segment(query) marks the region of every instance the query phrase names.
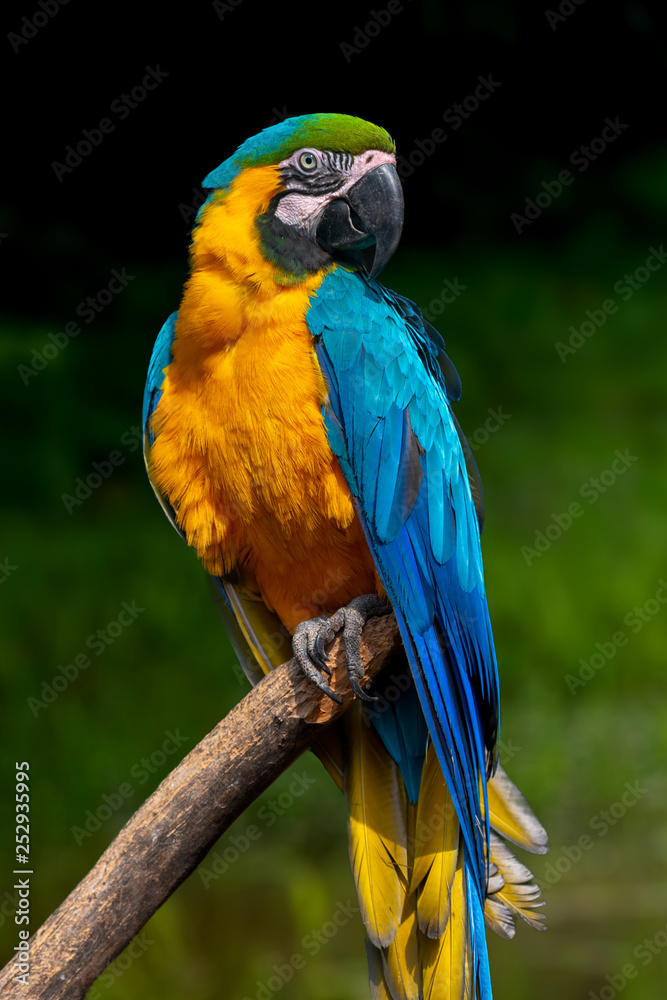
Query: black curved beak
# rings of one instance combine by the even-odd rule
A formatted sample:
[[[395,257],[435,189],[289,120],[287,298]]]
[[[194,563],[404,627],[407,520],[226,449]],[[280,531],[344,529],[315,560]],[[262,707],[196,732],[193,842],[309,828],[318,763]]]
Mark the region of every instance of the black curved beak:
[[[345,198],[335,199],[326,206],[318,221],[315,234],[318,245],[328,252],[365,249],[375,244],[375,252],[370,277],[375,278],[389,261],[398,246],[403,226],[404,204],[401,184],[395,167],[387,162],[370,171],[349,190]]]

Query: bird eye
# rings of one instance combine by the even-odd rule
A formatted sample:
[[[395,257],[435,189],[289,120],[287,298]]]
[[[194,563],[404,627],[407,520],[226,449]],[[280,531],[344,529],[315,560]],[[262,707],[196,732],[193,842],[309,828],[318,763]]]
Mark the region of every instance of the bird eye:
[[[306,171],[312,171],[317,167],[318,163],[316,156],[311,152],[303,152],[299,158],[299,166]]]

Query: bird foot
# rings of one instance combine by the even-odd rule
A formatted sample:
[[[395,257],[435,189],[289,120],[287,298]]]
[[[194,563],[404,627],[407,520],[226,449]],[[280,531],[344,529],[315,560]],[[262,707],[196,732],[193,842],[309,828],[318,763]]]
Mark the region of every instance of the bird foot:
[[[369,619],[390,613],[392,609],[375,594],[359,596],[329,617],[324,616],[311,619],[301,623],[296,627],[293,637],[293,649],[296,660],[306,676],[311,681],[334,701],[340,704],[343,700],[330,687],[322,673],[332,677],[325,645],[332,643],[341,630],[345,645],[346,664],[351,688],[356,696],[367,703],[378,700],[361,687],[360,681],[364,676],[364,666],[360,649],[361,635],[364,626]]]

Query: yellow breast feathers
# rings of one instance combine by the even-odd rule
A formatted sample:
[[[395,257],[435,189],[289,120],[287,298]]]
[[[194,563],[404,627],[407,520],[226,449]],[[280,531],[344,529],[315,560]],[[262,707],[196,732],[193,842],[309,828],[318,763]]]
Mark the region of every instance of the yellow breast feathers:
[[[191,273],[178,314],[173,352],[152,426],[157,436],[151,452],[151,476],[176,511],[178,522],[209,572],[220,576],[240,565],[252,574],[268,605],[275,608],[289,627],[325,607],[323,600],[310,600],[324,569],[350,584],[331,586],[326,603],[335,602],[362,583],[375,585],[348,488],[327,441],[321,410],[327,388],[316,359],[305,318],[308,302],[325,275],[319,273],[295,285],[277,284],[274,266],[262,256],[253,220],[265,208],[278,187],[276,167],[262,167],[239,174],[228,192],[207,205],[194,235]],[[303,567],[315,558],[312,581],[304,578]],[[297,590],[289,580],[298,565],[301,577]]]

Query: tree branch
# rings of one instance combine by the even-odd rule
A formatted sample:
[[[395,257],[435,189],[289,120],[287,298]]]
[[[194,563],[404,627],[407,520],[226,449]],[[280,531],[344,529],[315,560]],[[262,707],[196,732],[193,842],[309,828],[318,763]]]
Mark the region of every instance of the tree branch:
[[[118,955],[165,900],[188,877],[231,823],[350,705],[352,698],[345,667],[343,642],[339,639],[331,650],[332,688],[343,698],[343,705],[336,704],[306,679],[293,659],[262,679],[161,783],[125,826],[94,867],[30,939],[29,987],[14,981],[18,971],[14,958],[0,973],[0,996],[19,996],[28,1000],[80,1000],[109,963]],[[362,652],[368,678],[374,676],[399,648],[400,640],[394,615],[372,620],[363,631]]]

